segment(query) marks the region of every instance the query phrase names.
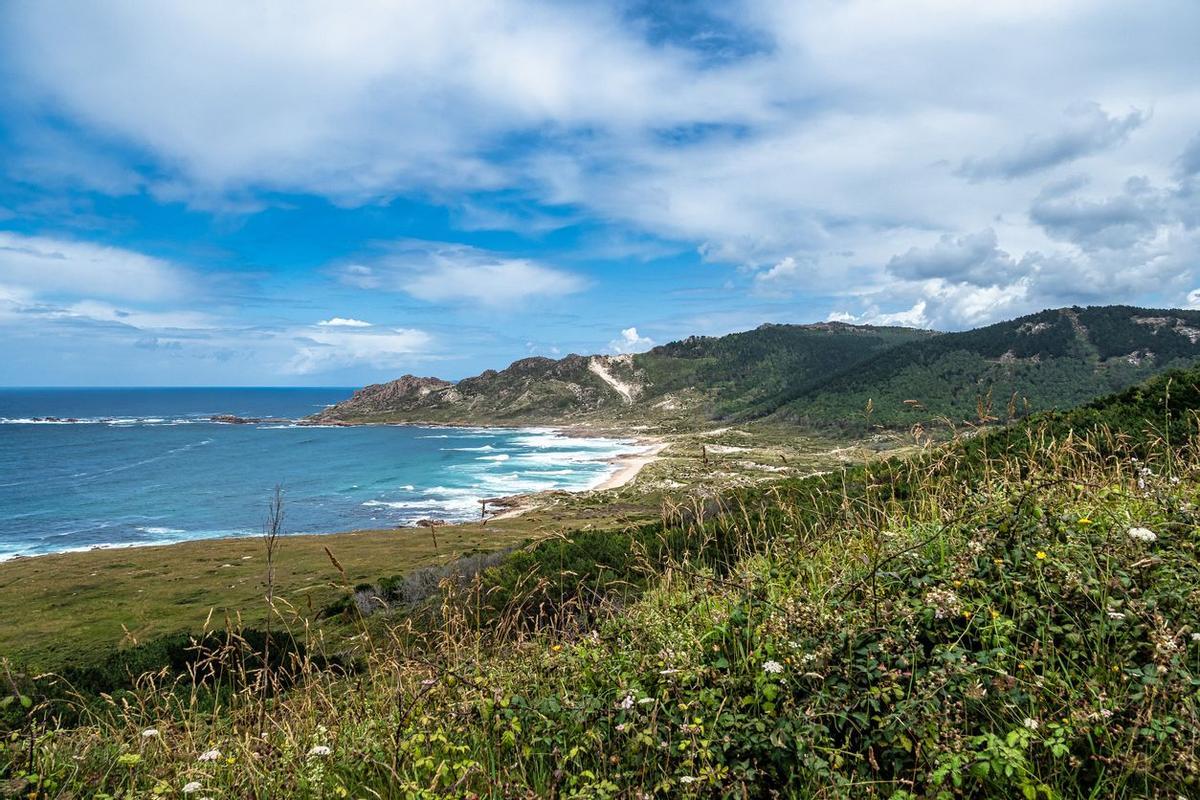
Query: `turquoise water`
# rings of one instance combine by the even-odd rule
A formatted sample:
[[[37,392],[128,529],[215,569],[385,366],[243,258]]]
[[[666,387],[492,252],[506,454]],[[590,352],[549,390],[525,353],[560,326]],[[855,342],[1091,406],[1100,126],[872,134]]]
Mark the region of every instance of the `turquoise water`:
[[[479,498],[552,489],[581,490],[598,484],[614,471],[608,459],[640,448],[631,440],[566,437],[548,429],[433,428],[400,426],[302,427],[289,424],[229,425],[206,421],[212,414],[299,419],[349,395],[346,389],[0,389],[0,559],[97,547],[161,544],[192,539],[260,534],[269,495],[276,484],[284,486],[287,533],[315,533],[410,525],[427,516],[455,522],[479,517]]]

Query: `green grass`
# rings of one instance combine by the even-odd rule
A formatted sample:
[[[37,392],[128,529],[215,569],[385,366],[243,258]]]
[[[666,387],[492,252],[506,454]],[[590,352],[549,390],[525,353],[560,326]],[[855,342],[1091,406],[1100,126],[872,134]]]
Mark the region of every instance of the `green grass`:
[[[581,494],[553,493],[537,498],[531,511],[519,517],[439,528],[436,552],[427,530],[414,528],[284,537],[276,569],[276,592],[280,602],[312,624],[324,625],[317,612],[348,593],[347,588],[436,564],[447,564],[463,554],[501,551],[574,530],[617,530],[657,517],[664,498],[678,495],[681,486],[708,493],[827,468],[844,460],[866,458],[872,451],[853,447],[839,452],[837,442],[789,436],[782,429],[760,426],[715,434],[671,434],[671,447],[631,485],[612,491]],[[259,537],[188,542],[169,546],[68,553],[0,563],[0,653],[32,669],[53,669],[94,658],[97,652],[149,641],[161,636],[222,626],[227,617],[250,627],[260,627],[266,617],[264,553]],[[332,551],[346,571],[344,578],[331,563],[325,549]],[[337,619],[329,633],[343,633]]]
[[[31,796],[155,797],[177,795],[190,785],[207,797],[581,797],[1177,798],[1200,795],[1200,372],[1174,374],[1073,412],[1040,416],[1004,430],[906,450],[905,457],[828,469],[837,454],[787,468],[807,477],[752,481],[749,475],[787,443],[780,438],[716,455],[708,473],[742,477],[724,489],[671,496],[661,487],[710,451],[709,437],[684,441],[639,491],[664,500],[657,520],[633,516],[613,527],[597,507],[591,529],[562,528],[478,574],[444,582],[436,593],[365,616],[347,610],[336,649],[293,603],[276,604],[270,621],[298,644],[263,667],[263,639],[234,621],[217,641],[205,641],[185,671],[141,675],[131,686],[98,698],[16,670],[5,713],[13,732],[0,752],[0,780]],[[724,443],[737,430],[708,435]]]

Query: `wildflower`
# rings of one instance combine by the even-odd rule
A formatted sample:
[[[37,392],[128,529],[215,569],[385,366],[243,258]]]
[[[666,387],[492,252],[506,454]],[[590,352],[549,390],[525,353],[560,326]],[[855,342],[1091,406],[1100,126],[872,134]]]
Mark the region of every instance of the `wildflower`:
[[[203,753],[198,757],[198,761],[207,762],[217,761],[221,757],[221,753],[219,749],[213,748]]]
[[[185,794],[192,794],[198,791],[202,788],[202,784],[198,781],[193,781],[183,785],[182,792]]]
[[[1039,550],[1036,554],[1036,558],[1039,560],[1046,560],[1047,556],[1046,552]]]
[[[1181,481],[1182,480],[1178,477],[1171,477],[1170,480],[1171,485],[1179,485]]]
[[[924,596],[924,603],[933,608],[937,619],[943,619],[959,614],[961,607],[960,600],[954,591],[943,589],[932,589]]]
[[[157,729],[153,728],[149,728],[141,731],[141,736],[146,739],[158,737],[160,733]]]
[[[650,704],[655,702],[654,698],[650,697],[645,697],[638,701],[638,703],[643,705]]]
[[[764,672],[770,674],[779,674],[783,672],[783,666],[778,662],[773,660],[765,661],[762,666]]]
[[[1144,527],[1132,527],[1127,531],[1130,538],[1147,543],[1156,541],[1157,535],[1152,531]]]
[[[620,723],[615,726],[616,731],[623,733],[628,727],[627,723]]]
[[[1125,619],[1125,614],[1121,612],[1109,611],[1107,616],[1111,619],[1116,620],[1121,620]]]
[[[695,782],[699,779],[693,776],[683,776],[679,778],[681,784],[690,784]]]
[[[817,660],[817,656],[812,653],[807,653],[802,657],[802,661],[806,663],[812,663]]]
[[[619,707],[624,710],[628,710],[634,707],[635,702],[632,696],[627,694],[624,699],[620,702]]]
[[[309,757],[322,757],[330,755],[331,751],[331,748],[325,745],[313,745],[308,752]]]
[[[1195,632],[1190,635],[1193,642],[1200,642],[1200,632]]]
[[[1037,730],[1039,726],[1039,722],[1032,718],[1026,718],[1024,719],[1023,723],[1026,728],[1030,730]]]
[[[558,644],[556,644],[551,646],[550,650],[556,653],[561,651],[562,649],[562,645]]]
[[[1087,526],[1092,524],[1092,520],[1087,516],[1083,516],[1078,519],[1078,524],[1080,525]]]

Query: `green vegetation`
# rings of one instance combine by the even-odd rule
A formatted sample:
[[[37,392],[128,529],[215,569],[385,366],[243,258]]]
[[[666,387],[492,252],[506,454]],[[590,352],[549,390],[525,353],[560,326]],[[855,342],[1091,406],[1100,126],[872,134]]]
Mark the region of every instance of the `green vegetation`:
[[[352,672],[328,666],[326,643],[281,606],[270,611],[298,643],[283,666],[236,659],[210,680],[229,648],[208,652],[186,679],[151,676],[101,702],[80,697],[72,726],[54,723],[62,705],[39,698],[18,673],[7,705],[16,729],[0,757],[11,790],[36,796],[383,797],[489,796],[648,797],[1189,797],[1200,793],[1200,369],[1173,375],[1075,411],[1036,416],[1006,429],[932,447],[910,456],[666,503],[658,520],[554,536],[496,563],[365,615],[353,613]]]
[[[1050,310],[971,331],[938,335],[934,332],[829,323],[814,325],[766,325],[752,331],[721,337],[693,337],[632,356],[570,356],[558,361],[537,357],[457,383],[407,377],[391,384],[370,387],[320,416],[323,421],[379,422],[428,421],[469,423],[556,422],[607,424],[636,420],[685,431],[713,419],[740,421],[765,418],[818,430],[836,429],[856,435],[881,427],[893,429],[939,421],[1011,420],[1040,410],[1069,408],[1169,370],[1190,365],[1200,356],[1200,312],[1112,306]]]

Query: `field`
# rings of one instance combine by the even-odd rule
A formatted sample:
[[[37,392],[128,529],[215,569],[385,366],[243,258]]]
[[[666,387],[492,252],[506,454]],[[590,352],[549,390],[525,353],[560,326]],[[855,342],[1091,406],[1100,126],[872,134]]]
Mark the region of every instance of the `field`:
[[[669,446],[657,461],[643,469],[634,484],[608,491],[576,494],[548,493],[527,499],[521,516],[436,528],[437,548],[427,529],[410,528],[284,537],[275,561],[275,600],[311,623],[318,623],[317,612],[355,586],[424,567],[448,563],[465,554],[503,551],[569,531],[594,529],[617,530],[658,518],[664,498],[680,496],[683,487],[702,496],[783,476],[799,475],[869,456],[871,448],[791,435],[777,428],[762,427],[667,435]],[[254,628],[265,621],[265,556],[260,538],[203,540],[166,546],[69,553],[0,563],[0,652],[20,663],[49,670],[96,655],[96,650],[139,643],[166,634],[223,626],[227,617]],[[344,575],[330,562],[327,547],[344,569]],[[895,446],[890,438],[874,447]],[[341,626],[333,624],[329,633],[338,635]]]

